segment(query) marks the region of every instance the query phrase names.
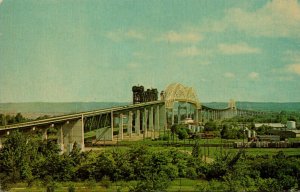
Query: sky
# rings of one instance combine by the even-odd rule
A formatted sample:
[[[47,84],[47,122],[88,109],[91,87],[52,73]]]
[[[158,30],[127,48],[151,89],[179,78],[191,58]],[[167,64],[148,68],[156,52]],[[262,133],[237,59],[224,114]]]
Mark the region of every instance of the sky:
[[[178,83],[194,88],[201,102],[225,102],[232,98],[237,101],[274,102],[300,102],[300,0],[275,0],[271,1],[257,0],[248,1],[232,0],[113,0],[0,0],[0,102],[72,102],[76,101],[91,102],[128,102],[132,100],[131,86],[142,85],[146,88],[156,88],[160,91],[165,89],[170,83]]]

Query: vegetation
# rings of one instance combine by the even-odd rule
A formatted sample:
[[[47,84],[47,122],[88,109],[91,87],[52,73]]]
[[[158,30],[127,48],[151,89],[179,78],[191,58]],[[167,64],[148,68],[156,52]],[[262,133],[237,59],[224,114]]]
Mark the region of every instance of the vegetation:
[[[281,112],[279,113],[270,113],[260,116],[251,116],[237,117],[220,121],[209,121],[204,126],[204,130],[212,132],[221,138],[208,139],[192,140],[190,130],[182,125],[172,125],[170,131],[160,137],[161,140],[154,141],[148,140],[140,141],[129,144],[124,147],[108,147],[104,150],[98,151],[81,152],[76,146],[70,154],[61,154],[56,142],[52,140],[44,141],[38,136],[34,137],[16,132],[12,132],[6,139],[0,152],[0,186],[5,190],[15,186],[19,183],[26,183],[26,187],[37,186],[42,187],[48,191],[56,191],[60,187],[60,182],[66,183],[67,191],[76,191],[82,186],[91,191],[98,189],[109,189],[131,191],[166,191],[170,190],[199,191],[273,191],[300,190],[300,159],[298,149],[284,149],[285,153],[277,149],[247,149],[247,151],[236,149],[228,149],[221,147],[209,147],[209,144],[222,144],[243,139],[245,137],[244,128],[255,129],[254,122],[279,122],[284,123],[289,120],[296,120],[299,127],[300,121],[300,114],[295,112]],[[0,114],[0,125],[29,121],[19,113],[15,116]],[[263,126],[255,131],[259,134],[267,134],[271,127]],[[119,142],[120,146],[127,142]]]
[[[198,142],[195,143],[190,153],[186,151],[170,147],[156,150],[145,145],[140,145],[121,150],[118,148],[114,148],[100,152],[89,151],[80,153],[80,150],[75,146],[73,150],[70,154],[64,154],[60,155],[58,147],[53,141],[42,141],[37,137],[29,137],[18,132],[13,132],[4,143],[3,147],[0,151],[0,179],[2,188],[8,189],[16,183],[22,182],[26,182],[28,187],[38,183],[43,183],[48,191],[55,191],[58,186],[58,182],[73,182],[86,183],[89,188],[96,188],[100,184],[102,188],[111,188],[117,185],[120,189],[126,189],[126,191],[166,191],[171,188],[174,188],[174,183],[180,182],[180,187],[186,185],[181,180],[188,182],[194,180],[196,187],[192,190],[205,191],[211,191],[215,190],[228,191],[280,191],[293,189],[298,191],[300,184],[300,159],[296,157],[292,157],[286,156],[283,152],[279,152],[272,156],[260,155],[257,156],[249,155],[242,150],[231,152],[226,151],[217,155],[214,160],[209,163],[205,163],[201,149]],[[76,190],[75,185],[69,185],[67,190],[72,191]]]

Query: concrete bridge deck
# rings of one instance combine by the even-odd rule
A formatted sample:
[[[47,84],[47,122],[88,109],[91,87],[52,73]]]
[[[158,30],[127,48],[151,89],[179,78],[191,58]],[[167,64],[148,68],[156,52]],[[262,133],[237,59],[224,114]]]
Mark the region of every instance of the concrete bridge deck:
[[[71,114],[64,115],[53,117],[48,118],[46,119],[30,121],[22,123],[8,125],[4,126],[0,126],[0,131],[7,130],[30,127],[45,125],[73,120],[79,119],[83,117],[89,117],[101,114],[116,112],[126,111],[134,109],[141,108],[148,106],[160,104],[164,104],[164,101],[153,101],[155,102],[151,102],[136,104],[131,104],[129,105],[116,107],[108,108],[97,110],[82,112]]]

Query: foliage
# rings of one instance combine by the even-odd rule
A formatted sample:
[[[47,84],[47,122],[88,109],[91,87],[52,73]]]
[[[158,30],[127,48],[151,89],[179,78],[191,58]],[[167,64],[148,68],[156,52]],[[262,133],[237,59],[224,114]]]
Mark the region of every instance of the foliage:
[[[103,187],[109,188],[113,183],[128,182],[132,186],[128,187],[130,191],[166,191],[172,180],[179,178],[201,179],[204,182],[196,187],[197,190],[204,191],[271,191],[294,190],[299,189],[300,183],[299,175],[300,171],[300,159],[296,157],[288,157],[282,151],[273,156],[247,156],[242,149],[235,153],[224,153],[218,156],[210,163],[206,163],[202,161],[200,144],[196,141],[192,151],[192,153],[174,148],[163,148],[160,150],[151,150],[145,145],[132,146],[130,149],[121,150],[116,148],[102,152],[81,152],[75,143],[73,150],[70,154],[61,154],[56,142],[50,140],[46,141],[41,141],[41,139],[31,138],[24,134],[17,132],[13,132],[4,143],[3,147],[0,151],[0,179],[2,187],[9,188],[9,185],[15,182],[25,181],[29,184],[36,180],[41,180],[48,191],[53,191],[57,186],[57,181],[84,181],[88,188],[95,189],[98,181]],[[75,189],[71,186],[69,186],[69,192]]]
[[[212,121],[207,122],[204,126],[204,131],[216,131],[218,128],[218,126],[216,122],[211,120]]]

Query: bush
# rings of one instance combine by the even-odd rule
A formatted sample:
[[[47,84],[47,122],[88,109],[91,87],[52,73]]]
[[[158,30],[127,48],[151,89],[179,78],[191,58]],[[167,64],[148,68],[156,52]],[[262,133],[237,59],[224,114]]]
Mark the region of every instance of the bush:
[[[186,177],[192,179],[196,179],[197,177],[198,176],[194,167],[190,167],[186,168]]]
[[[76,190],[75,186],[73,184],[68,187],[68,192],[75,192]]]
[[[160,140],[168,141],[170,139],[169,135],[165,134],[164,135],[160,135],[159,137],[159,141]]]

